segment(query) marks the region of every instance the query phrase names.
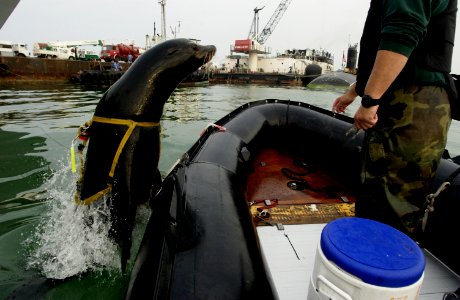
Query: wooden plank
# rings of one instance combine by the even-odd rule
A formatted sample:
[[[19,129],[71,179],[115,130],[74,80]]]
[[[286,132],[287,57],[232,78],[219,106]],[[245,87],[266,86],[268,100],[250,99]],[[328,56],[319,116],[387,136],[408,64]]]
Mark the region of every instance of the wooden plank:
[[[354,216],[354,203],[339,203],[335,204],[317,204],[295,205],[279,205],[275,207],[263,210],[267,212],[269,216],[264,218],[266,221],[274,223],[291,224],[311,224],[326,223],[341,217],[349,217]],[[263,204],[259,204],[251,207],[251,212],[253,216],[260,215],[260,211],[256,210],[263,208]],[[261,222],[255,222],[259,225],[267,225],[267,223]],[[278,202],[282,204],[282,201]]]

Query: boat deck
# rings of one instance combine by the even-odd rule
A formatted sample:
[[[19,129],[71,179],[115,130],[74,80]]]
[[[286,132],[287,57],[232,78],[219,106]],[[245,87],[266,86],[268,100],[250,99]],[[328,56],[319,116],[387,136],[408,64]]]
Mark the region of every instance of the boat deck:
[[[267,264],[280,299],[293,300],[300,299],[304,300],[307,299],[310,277],[313,270],[317,246],[320,240],[320,236],[323,228],[326,224],[306,224],[304,225],[285,225],[284,230],[280,230],[275,226],[258,226],[257,230],[261,244],[262,250],[266,258]],[[429,252],[425,251],[426,263],[425,276],[420,293],[420,300],[427,300],[442,299],[445,292],[452,292],[460,288],[460,278],[434,257]]]
[[[251,212],[256,223],[264,222],[265,224],[276,223],[288,224],[325,223],[340,217],[353,216],[355,197],[352,191],[323,170],[319,169],[313,162],[307,162],[274,149],[268,149],[259,154],[253,164],[253,170],[248,177],[248,188],[246,194],[246,199],[251,205]],[[297,189],[289,188],[290,184],[297,185]],[[265,198],[272,202],[264,202]]]
[[[330,172],[316,168],[314,162],[303,162],[292,156],[273,149],[268,149],[259,154],[255,159],[248,177],[248,187],[246,195],[259,237],[263,253],[280,299],[307,299],[311,274],[313,270],[316,252],[323,227],[329,222],[338,218],[354,216],[354,207],[355,197],[352,191],[342,182],[331,176]],[[428,252],[424,250],[426,261],[425,276],[420,294],[421,300],[443,299],[444,293],[456,291],[460,286],[460,278]],[[297,190],[289,188],[289,183],[294,181],[301,185],[309,184],[302,189]]]

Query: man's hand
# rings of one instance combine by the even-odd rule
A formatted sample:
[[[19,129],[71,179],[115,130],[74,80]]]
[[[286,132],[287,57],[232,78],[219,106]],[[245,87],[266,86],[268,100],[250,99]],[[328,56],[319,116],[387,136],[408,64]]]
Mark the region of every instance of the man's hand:
[[[355,83],[351,84],[346,93],[342,95],[335,99],[335,100],[332,107],[332,111],[336,113],[341,113],[345,112],[346,108],[354,101],[357,96],[357,94],[355,90],[356,85],[356,81]]]
[[[345,112],[346,108],[354,101],[355,97],[351,97],[347,94],[345,94],[343,95],[338,97],[334,102],[332,107],[332,111],[336,113],[341,113]]]
[[[378,106],[373,106],[369,108],[365,108],[362,106],[359,107],[355,114],[354,119],[356,128],[365,130],[370,128],[372,127],[377,123],[378,119],[377,111],[379,106],[377,105]]]

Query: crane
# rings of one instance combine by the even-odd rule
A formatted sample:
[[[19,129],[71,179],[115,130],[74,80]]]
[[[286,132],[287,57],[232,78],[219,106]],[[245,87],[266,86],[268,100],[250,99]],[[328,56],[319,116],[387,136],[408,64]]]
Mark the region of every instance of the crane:
[[[263,9],[265,6],[261,8],[257,8],[257,6],[254,10],[254,16],[248,36],[248,38],[255,40],[257,40],[257,36],[259,31],[259,11]]]
[[[255,7],[254,11],[254,15],[253,22],[251,26],[250,33],[248,38],[251,38],[257,41],[261,45],[265,43],[265,42],[272,33],[290,4],[292,0],[282,0],[266,25],[263,29],[259,35],[258,30],[259,26],[258,22],[259,22],[258,12],[265,7],[259,8]]]
[[[231,48],[231,52],[241,53],[248,54],[248,66],[250,71],[257,71],[257,54],[265,54],[269,53],[269,49],[263,46],[262,46],[271,34],[285,12],[292,0],[282,0],[278,6],[276,10],[260,34],[258,33],[259,25],[259,11],[265,7],[254,9],[254,16],[252,24],[250,30],[248,38],[244,40],[235,40],[235,45]]]

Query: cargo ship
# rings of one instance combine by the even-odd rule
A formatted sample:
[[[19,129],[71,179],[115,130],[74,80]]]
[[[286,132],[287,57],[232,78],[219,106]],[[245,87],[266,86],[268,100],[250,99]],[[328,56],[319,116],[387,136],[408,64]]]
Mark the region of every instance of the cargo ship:
[[[333,71],[334,62],[332,53],[322,49],[297,49],[287,50],[283,53],[279,53],[275,55],[270,55],[271,49],[264,46],[251,39],[244,40],[236,40],[235,45],[231,47],[231,54],[225,58],[219,69],[213,72],[211,81],[223,83],[267,83],[293,85],[306,85],[313,79],[322,74],[328,73]]]
[[[251,83],[274,84],[297,85],[306,85],[313,79],[324,73],[332,72],[334,63],[332,54],[326,50],[308,49],[300,49],[287,50],[281,54],[271,55],[271,51],[270,47],[265,46],[265,41],[270,37],[292,0],[282,0],[263,29],[259,33],[259,12],[265,7],[256,7],[254,10],[254,15],[248,37],[245,39],[237,39],[230,48],[230,55],[226,57],[223,63],[210,79],[211,82],[228,83]]]

